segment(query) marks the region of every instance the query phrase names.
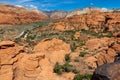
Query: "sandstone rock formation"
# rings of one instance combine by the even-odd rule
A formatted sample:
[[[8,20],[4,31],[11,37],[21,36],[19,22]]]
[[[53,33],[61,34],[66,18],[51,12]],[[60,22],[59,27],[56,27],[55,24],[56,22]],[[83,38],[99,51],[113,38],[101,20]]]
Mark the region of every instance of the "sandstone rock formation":
[[[52,39],[54,40],[45,40],[41,42],[34,48],[34,52],[30,54],[26,53],[24,47],[18,45],[11,41],[4,41],[0,42],[0,79],[5,80],[72,80],[74,76],[74,74],[72,73],[66,73],[60,76],[59,76],[55,73],[53,73],[53,69],[56,62],[63,63],[64,63],[65,59],[64,60],[65,54],[69,54],[70,50],[70,45],[67,44],[62,41],[57,39]],[[70,75],[72,76],[69,76]]]
[[[14,76],[13,73],[14,75],[13,71],[14,72],[13,64],[17,62],[18,60],[18,58],[17,58],[21,51],[22,51],[22,47],[18,46],[12,43],[15,43],[13,42],[8,41],[6,42],[1,42],[0,45],[1,43],[0,48],[1,46],[0,53],[0,79],[5,80],[13,80]],[[4,48],[2,47],[5,46]]]
[[[27,23],[36,22],[48,19],[48,17],[43,13],[37,10],[28,9],[21,7],[14,6],[5,4],[0,4],[0,24],[16,24]]]
[[[80,15],[76,15],[69,17],[65,18],[67,19],[62,19],[61,21],[54,23],[48,26],[53,26],[54,28],[52,29],[56,30],[63,30],[61,31],[66,30],[81,29],[90,30],[96,32],[101,32],[105,31],[103,32],[109,31],[113,31],[120,30],[120,19],[119,21],[120,13],[118,12],[108,12],[104,13],[106,12],[101,12],[97,10],[94,10],[94,11],[84,14]],[[59,26],[59,29],[58,28]]]
[[[102,64],[114,62],[114,58],[117,54],[118,51],[120,51],[119,46],[120,48],[119,39],[118,38],[114,39],[115,38],[102,38],[100,39],[92,39],[87,41],[86,43],[88,50],[89,48],[89,54],[92,56],[87,57],[85,60],[85,61],[88,65],[90,67],[95,69],[96,68],[98,67],[96,66],[104,65]]]

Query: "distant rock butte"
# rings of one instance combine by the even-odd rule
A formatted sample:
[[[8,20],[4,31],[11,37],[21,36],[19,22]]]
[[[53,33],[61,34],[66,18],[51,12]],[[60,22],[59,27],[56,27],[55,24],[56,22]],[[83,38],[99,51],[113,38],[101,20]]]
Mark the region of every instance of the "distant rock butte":
[[[16,24],[27,23],[36,22],[48,19],[47,14],[46,16],[43,12],[33,9],[28,9],[21,7],[14,6],[5,4],[0,4],[0,24]]]

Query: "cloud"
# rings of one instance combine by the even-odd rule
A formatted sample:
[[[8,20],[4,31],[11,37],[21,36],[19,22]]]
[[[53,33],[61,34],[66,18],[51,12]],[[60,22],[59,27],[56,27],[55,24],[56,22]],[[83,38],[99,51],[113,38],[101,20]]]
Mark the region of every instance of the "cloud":
[[[55,7],[56,5],[55,3],[54,5],[50,3],[40,3],[39,5],[39,9],[44,10],[50,11],[49,10],[49,8]]]
[[[14,5],[18,7],[24,7],[21,5]]]
[[[19,0],[18,3],[23,3],[32,1],[34,0]]]
[[[94,5],[94,3],[90,3],[90,5]]]
[[[31,8],[33,8],[37,9],[37,6],[34,5],[30,5]]]
[[[30,4],[31,5],[25,5],[25,7],[31,8],[38,9],[38,7],[34,5]]]

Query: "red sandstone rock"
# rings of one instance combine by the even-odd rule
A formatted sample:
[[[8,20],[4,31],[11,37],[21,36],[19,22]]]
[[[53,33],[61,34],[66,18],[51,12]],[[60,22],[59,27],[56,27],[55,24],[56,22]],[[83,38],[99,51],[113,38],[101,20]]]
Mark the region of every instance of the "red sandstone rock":
[[[106,38],[100,38],[102,39],[97,39],[89,40],[86,44],[88,48],[90,53],[91,53],[92,56],[88,57],[86,57],[85,62],[89,66],[92,68],[96,68],[98,66],[102,65],[106,63],[109,63],[114,62],[115,57],[117,54],[117,53],[120,49],[120,44],[116,42],[118,41],[115,39],[106,39],[108,38],[104,39]]]
[[[74,74],[68,73],[69,74],[64,74],[60,76],[53,72],[54,65],[58,62],[62,64],[65,62],[65,55],[69,53],[71,51],[70,49],[70,45],[67,44],[62,41],[57,39],[52,39],[54,40],[45,40],[39,43],[34,49],[34,53],[30,54],[28,54],[24,52],[24,48],[15,44],[14,42],[8,41],[4,41],[0,42],[0,46],[7,45],[8,47],[0,49],[0,79],[5,80],[37,80],[35,79],[40,80],[72,80],[74,76]],[[15,46],[10,46],[13,45]]]

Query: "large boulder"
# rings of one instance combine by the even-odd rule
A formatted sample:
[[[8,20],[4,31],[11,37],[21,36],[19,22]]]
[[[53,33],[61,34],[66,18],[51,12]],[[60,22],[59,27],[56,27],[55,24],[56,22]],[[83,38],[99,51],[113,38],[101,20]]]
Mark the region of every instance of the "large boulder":
[[[91,80],[120,80],[120,75],[119,77],[120,73],[120,70],[119,72],[120,68],[120,62],[115,62],[117,63],[105,64],[101,66],[96,69]]]
[[[115,57],[117,58],[116,61],[113,63],[105,64],[103,65],[98,67],[95,71],[93,75],[91,80],[120,80],[120,75],[119,77],[120,73],[120,54],[117,54],[119,55]]]

